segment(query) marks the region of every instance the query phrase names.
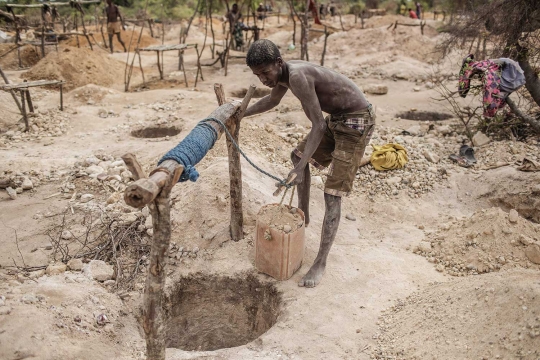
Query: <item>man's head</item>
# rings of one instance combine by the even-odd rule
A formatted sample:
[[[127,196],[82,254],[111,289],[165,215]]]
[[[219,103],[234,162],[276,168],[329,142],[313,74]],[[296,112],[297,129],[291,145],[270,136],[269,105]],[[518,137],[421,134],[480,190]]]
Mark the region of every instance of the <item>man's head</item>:
[[[233,13],[237,13],[238,11],[238,6],[236,3],[232,5],[232,11]]]
[[[246,63],[252,70],[253,74],[257,75],[260,81],[266,86],[272,88],[276,86],[282,74],[282,66],[284,62],[276,45],[268,39],[262,39],[254,42],[249,49],[246,58]]]
[[[112,0],[108,0],[106,1],[108,5],[111,5],[112,4]]]

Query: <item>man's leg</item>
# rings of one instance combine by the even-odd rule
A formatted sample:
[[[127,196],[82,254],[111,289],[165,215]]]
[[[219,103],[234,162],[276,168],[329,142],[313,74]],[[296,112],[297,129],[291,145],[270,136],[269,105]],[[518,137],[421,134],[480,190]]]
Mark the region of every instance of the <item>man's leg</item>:
[[[108,35],[109,39],[110,50],[112,54],[113,52],[113,34],[109,33]]]
[[[305,167],[304,174],[304,178],[302,183],[298,185],[298,208],[304,212],[305,220],[305,226],[307,227],[310,221],[309,212],[310,185],[311,181],[311,177],[310,173],[309,164]],[[291,155],[291,160],[295,166],[300,161],[300,157],[299,157],[293,152]]]
[[[325,203],[325,214],[322,229],[321,241],[318,254],[312,266],[306,275],[302,278],[298,284],[299,286],[314,287],[319,284],[324,274],[327,258],[337,232],[340,220],[341,212],[341,197],[324,193]]]
[[[120,35],[121,35],[119,31],[117,34],[117,36],[118,40],[123,47],[124,48],[124,52],[128,52],[127,51],[126,47],[123,41],[122,40]]]

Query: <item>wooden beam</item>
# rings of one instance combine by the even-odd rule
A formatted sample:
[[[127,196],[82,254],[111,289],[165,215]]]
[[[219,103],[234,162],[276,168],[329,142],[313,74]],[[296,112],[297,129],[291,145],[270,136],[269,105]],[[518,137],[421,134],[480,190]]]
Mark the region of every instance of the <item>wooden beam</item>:
[[[155,199],[168,180],[170,175],[178,167],[182,166],[173,160],[166,160],[157,168],[152,172],[148,178],[139,180],[127,187],[124,193],[124,199],[127,204],[136,208],[141,208],[150,203]],[[208,117],[217,119],[221,121],[227,126],[234,120],[233,115],[239,110],[241,103],[237,101],[224,104],[212,112]],[[207,123],[214,128],[218,134],[218,140],[224,131],[220,124],[213,122]]]

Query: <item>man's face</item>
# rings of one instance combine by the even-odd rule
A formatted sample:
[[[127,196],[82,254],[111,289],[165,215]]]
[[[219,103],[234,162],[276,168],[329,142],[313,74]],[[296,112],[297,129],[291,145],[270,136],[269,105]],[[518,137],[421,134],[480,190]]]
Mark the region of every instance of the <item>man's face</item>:
[[[112,1],[113,0],[107,0],[107,4],[110,5],[111,5]]]
[[[273,88],[277,86],[282,73],[281,67],[283,63],[282,59],[278,58],[274,63],[270,64],[265,64],[251,67],[253,74],[257,76],[263,85],[268,87]]]
[[[232,7],[232,11],[233,13],[237,13],[238,11],[238,7],[235,3]]]

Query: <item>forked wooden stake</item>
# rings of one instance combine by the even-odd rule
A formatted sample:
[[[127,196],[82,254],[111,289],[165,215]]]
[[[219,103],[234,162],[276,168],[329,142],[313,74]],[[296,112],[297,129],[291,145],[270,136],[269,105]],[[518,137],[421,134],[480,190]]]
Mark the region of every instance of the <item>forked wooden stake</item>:
[[[243,239],[243,218],[242,195],[242,172],[240,158],[240,153],[236,148],[231,140],[228,136],[226,139],[228,151],[229,161],[230,191],[230,209],[231,213],[230,224],[230,233],[232,240],[237,241]],[[234,121],[232,121],[228,129],[234,140],[238,144],[239,140],[240,122],[256,88],[255,84],[250,86],[237,114],[233,117]],[[225,102],[225,96],[222,84],[215,83],[214,88],[218,102],[221,107]]]
[[[165,281],[166,269],[171,233],[170,210],[169,196],[172,188],[177,182],[183,170],[183,166],[177,166],[172,174],[164,169],[159,172],[166,172],[167,176],[162,188],[157,197],[148,205],[152,216],[153,230],[154,230],[150,254],[150,264],[145,286],[143,312],[143,327],[145,334],[147,346],[147,360],[165,360],[165,337],[163,331],[162,297]],[[146,177],[134,154],[127,154],[122,157],[127,166],[132,173],[135,180],[140,180]]]

